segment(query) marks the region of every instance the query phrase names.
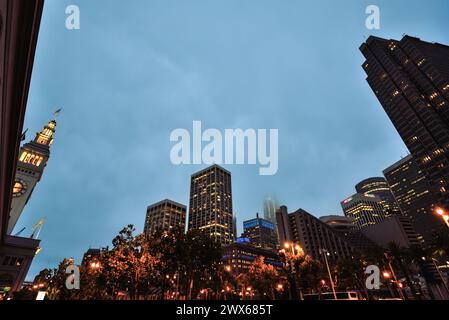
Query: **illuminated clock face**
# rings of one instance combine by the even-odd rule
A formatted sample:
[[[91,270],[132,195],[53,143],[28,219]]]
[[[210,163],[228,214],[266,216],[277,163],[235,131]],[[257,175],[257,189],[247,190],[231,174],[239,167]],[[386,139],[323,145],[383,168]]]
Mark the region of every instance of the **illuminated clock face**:
[[[19,197],[25,193],[26,191],[27,186],[25,182],[22,180],[16,180],[13,187],[13,197]]]

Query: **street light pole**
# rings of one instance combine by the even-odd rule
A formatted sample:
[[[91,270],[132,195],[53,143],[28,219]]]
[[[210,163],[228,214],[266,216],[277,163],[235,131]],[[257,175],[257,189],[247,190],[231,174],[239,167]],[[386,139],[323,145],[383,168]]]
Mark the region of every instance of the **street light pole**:
[[[391,260],[387,253],[384,254],[388,261],[388,265],[392,275],[395,283],[396,283],[397,288],[402,300],[406,300],[401,288],[399,287],[399,283],[398,281],[395,273],[391,263]]]
[[[333,290],[334,299],[337,300],[337,296],[336,294],[334,282],[331,274],[330,267],[328,262],[327,255],[330,253],[325,249],[320,249],[324,255],[326,265],[330,282],[331,284],[332,292]]]

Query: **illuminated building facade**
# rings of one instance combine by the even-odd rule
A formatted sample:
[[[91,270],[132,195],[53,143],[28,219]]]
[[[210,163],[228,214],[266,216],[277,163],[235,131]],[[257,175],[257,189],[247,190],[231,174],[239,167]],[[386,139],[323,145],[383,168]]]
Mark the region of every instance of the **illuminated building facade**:
[[[384,206],[384,210],[387,216],[395,214],[401,214],[399,207],[397,203],[385,178],[381,177],[372,177],[374,178],[369,178],[362,181],[355,186],[357,193],[373,195],[377,196],[381,199],[380,203]]]
[[[368,226],[378,223],[388,216],[387,215],[380,198],[374,195],[357,193],[341,202],[341,205],[345,215],[346,216],[353,219],[353,223],[357,229],[361,229]]]
[[[407,147],[430,184],[430,192],[434,194],[440,206],[449,211],[449,46],[437,43],[429,43],[410,36],[404,36],[401,41],[384,39],[376,37],[371,37],[359,48],[366,59],[363,67],[367,74],[367,81]]]
[[[430,244],[433,240],[434,235],[446,227],[444,225],[433,212],[433,208],[437,201],[435,197],[430,191],[430,186],[422,171],[411,155],[409,155],[387,168],[383,172],[400,207],[403,214],[410,218],[411,222],[419,236],[419,240],[424,241]]]
[[[265,263],[273,266],[278,269],[282,268],[282,264],[279,260],[277,253],[271,250],[267,250],[262,248],[255,247],[250,242],[241,241],[226,246],[223,248],[224,252],[223,257],[223,261],[225,265],[231,267],[230,271],[236,275],[247,272],[250,267],[253,263],[258,257],[263,257]]]
[[[276,250],[278,244],[277,233],[275,225],[271,222],[265,219],[259,218],[258,213],[255,219],[248,220],[243,222],[244,231],[242,235],[243,238],[247,238],[250,240],[251,244],[257,247],[272,250]]]
[[[149,236],[153,234],[158,230],[167,232],[174,229],[180,229],[184,231],[185,227],[187,209],[185,205],[180,204],[171,200],[166,199],[152,205],[148,206],[147,211],[144,227],[144,231],[145,235]]]
[[[50,147],[53,141],[56,125],[56,120],[51,120],[43,129],[42,131],[37,133],[34,140],[22,146],[20,150],[15,179],[13,187],[11,211],[8,226],[7,233],[11,234],[25,206],[28,202],[36,185],[40,180],[48,161],[50,154]]]
[[[282,205],[277,212],[278,232],[281,246],[287,242],[292,242],[300,245],[306,254],[322,261],[324,260],[323,251],[321,250],[325,250],[329,253],[328,260],[335,261],[350,257],[354,249],[350,242],[346,240],[342,234],[332,228],[328,225],[304,210],[300,209],[292,213],[288,213],[288,208]]]
[[[233,223],[232,191],[231,184],[231,173],[218,165],[214,165],[191,175],[190,201],[189,208],[188,229],[195,229],[203,231],[216,241],[223,245],[232,244],[235,238]]]

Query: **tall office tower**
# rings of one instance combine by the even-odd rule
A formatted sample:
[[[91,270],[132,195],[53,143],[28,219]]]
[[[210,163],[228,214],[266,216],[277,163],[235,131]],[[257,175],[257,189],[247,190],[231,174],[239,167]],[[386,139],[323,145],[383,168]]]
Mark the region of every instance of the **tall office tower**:
[[[249,239],[251,244],[257,247],[266,249],[277,250],[278,240],[275,224],[265,219],[259,218],[258,213],[255,219],[248,220],[243,222],[243,226],[244,230],[242,237]]]
[[[41,178],[50,156],[50,146],[52,145],[56,126],[56,120],[51,120],[43,129],[41,132],[36,133],[35,139],[23,145],[20,150],[12,196],[12,201],[10,214],[7,231],[7,234],[11,234],[25,206],[29,200],[35,187]]]
[[[430,191],[437,197],[438,205],[449,211],[449,47],[441,44],[424,42],[417,38],[406,36],[400,41],[371,37],[360,48],[367,61],[362,65],[368,75],[366,79],[415,160],[419,165],[430,184]]]
[[[292,242],[301,246],[306,254],[322,261],[324,260],[323,252],[328,252],[329,260],[334,261],[351,257],[354,248],[339,232],[334,230],[329,226],[304,210],[300,209],[292,213],[288,213],[288,208],[282,205],[276,214],[278,223],[278,231],[281,244],[288,242]]]
[[[380,201],[384,208],[387,216],[395,214],[401,214],[400,209],[385,178],[381,177],[372,177],[364,180],[358,183],[355,188],[358,193],[378,196],[382,200]]]
[[[437,201],[436,197],[430,191],[430,186],[422,171],[411,155],[409,155],[387,168],[383,171],[397,202],[400,207],[403,214],[409,217],[415,230],[419,236],[419,241],[423,240],[428,243],[432,243],[434,235],[446,227],[433,212],[432,208]]]
[[[213,239],[224,245],[233,243],[235,238],[234,234],[231,181],[231,173],[218,165],[213,165],[196,173],[191,176],[190,198],[189,213],[189,221],[188,228],[201,230],[207,234]]]
[[[341,205],[345,215],[346,216],[353,219],[354,226],[359,230],[370,225],[378,223],[388,216],[387,215],[381,202],[382,200],[378,197],[374,195],[357,193],[341,202]]]
[[[174,229],[180,229],[184,231],[185,227],[186,217],[186,206],[178,203],[171,200],[166,199],[156,203],[148,206],[147,211],[144,228],[145,235],[149,236],[153,234],[157,231],[163,231],[167,232]]]
[[[266,197],[264,200],[264,219],[265,219],[276,225],[276,212],[279,208],[279,205],[277,201],[274,197]]]

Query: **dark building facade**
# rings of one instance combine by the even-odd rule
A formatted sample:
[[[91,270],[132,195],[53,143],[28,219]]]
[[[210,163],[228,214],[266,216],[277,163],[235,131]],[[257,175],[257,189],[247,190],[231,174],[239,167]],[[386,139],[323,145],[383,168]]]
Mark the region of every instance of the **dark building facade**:
[[[433,212],[433,208],[437,202],[436,197],[431,193],[429,184],[421,169],[410,154],[409,155],[384,170],[384,174],[388,182],[397,202],[399,205],[403,214],[410,218],[412,224],[418,235],[420,242],[424,241],[428,243],[431,243],[435,234],[441,232],[445,227],[444,225]]]
[[[231,182],[231,173],[218,165],[213,165],[192,175],[191,178],[188,229],[195,229],[203,231],[216,241],[223,245],[232,244],[235,238],[233,223],[232,191]]]
[[[369,178],[362,181],[355,186],[355,188],[358,193],[378,196],[382,200],[380,201],[384,208],[385,212],[387,216],[395,214],[401,214],[399,207],[385,178],[381,177],[372,177],[374,178]]]
[[[363,229],[361,232],[380,247],[387,248],[390,243],[394,243],[398,246],[402,248],[420,247],[420,239],[411,222],[409,217],[405,215],[400,216],[396,215],[393,215],[376,224]],[[449,294],[440,275],[434,263],[425,259],[419,259],[413,263],[414,267],[417,268],[424,278],[427,285],[427,289],[431,299],[444,300],[449,299]]]
[[[147,211],[144,228],[144,234],[148,236],[152,235],[158,230],[166,232],[176,229],[180,229],[185,230],[186,216],[187,209],[186,206],[171,200],[166,199],[156,203],[148,206]]]
[[[225,265],[231,267],[231,272],[237,275],[246,272],[254,261],[259,257],[263,257],[266,264],[271,265],[278,269],[282,268],[282,264],[279,259],[276,253],[271,250],[267,250],[262,248],[254,247],[251,243],[245,242],[238,242],[231,244],[224,247],[223,260]]]
[[[322,249],[329,251],[329,259],[332,261],[350,257],[354,249],[352,245],[340,234],[329,226],[304,210],[300,209],[292,213],[288,213],[287,207],[281,206],[277,212],[278,230],[281,245],[287,242],[292,242],[300,245],[306,254],[311,256],[316,259],[323,260]]]
[[[407,147],[429,182],[430,190],[435,196],[438,201],[438,205],[449,211],[449,47],[442,44],[426,42],[414,37],[404,36],[401,41],[370,37],[360,48],[367,61],[362,65],[367,74],[367,81]]]
[[[258,213],[255,219],[248,220],[243,222],[243,226],[244,230],[242,237],[250,239],[251,244],[257,247],[272,250],[276,250],[278,244],[277,233],[275,225],[271,222],[265,219],[259,218]]]
[[[352,245],[352,247],[360,251],[365,251],[370,250],[377,247],[375,243],[364,235],[362,233],[360,230],[356,229],[352,218],[347,217],[345,216],[332,215],[328,216],[323,216],[319,218],[324,223],[325,223],[335,231],[339,233],[342,237]]]
[[[378,223],[387,217],[387,214],[380,198],[377,196],[369,194],[363,194],[357,193],[341,202],[342,209],[345,215],[353,220],[353,224],[359,230],[368,226]]]
[[[22,135],[23,124],[36,47],[44,1],[38,0],[33,1],[25,0],[0,0],[0,67],[1,90],[0,109],[0,226],[0,292],[8,288],[13,292],[20,289],[39,246],[39,240],[8,235],[7,232],[20,143]]]

